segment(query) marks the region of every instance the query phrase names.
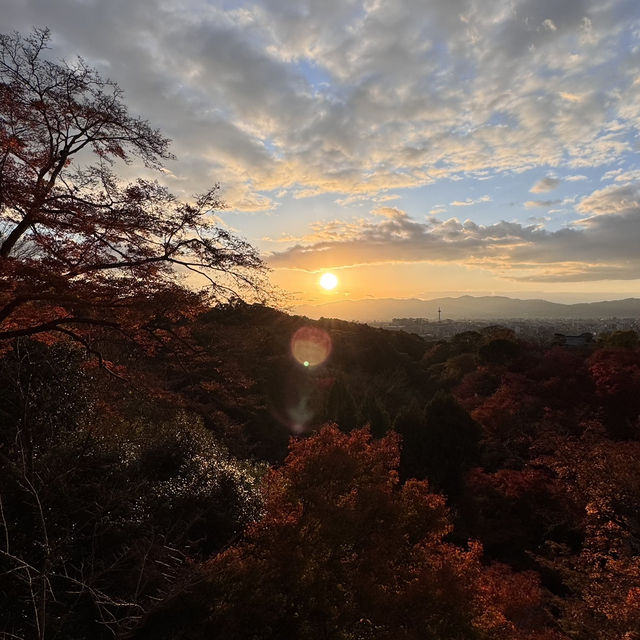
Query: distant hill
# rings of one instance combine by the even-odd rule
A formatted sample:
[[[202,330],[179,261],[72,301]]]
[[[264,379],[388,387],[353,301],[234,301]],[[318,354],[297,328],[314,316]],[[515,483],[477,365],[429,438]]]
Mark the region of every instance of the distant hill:
[[[636,298],[589,303],[569,304],[555,303],[539,299],[522,300],[501,296],[490,296],[476,297],[467,295],[458,298],[447,297],[428,300],[414,299],[377,299],[349,300],[327,303],[320,305],[303,305],[295,308],[295,313],[313,318],[327,317],[360,322],[381,321],[389,321],[394,318],[407,317],[422,317],[434,320],[438,320],[438,308],[442,309],[442,319],[456,319],[553,318],[585,318],[640,317],[640,299]]]

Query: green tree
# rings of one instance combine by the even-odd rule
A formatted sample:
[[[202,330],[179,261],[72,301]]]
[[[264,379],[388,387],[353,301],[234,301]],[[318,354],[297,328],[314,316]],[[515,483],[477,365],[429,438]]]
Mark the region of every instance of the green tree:
[[[344,377],[339,374],[332,385],[327,399],[326,414],[326,420],[337,423],[343,431],[350,431],[356,428],[359,422],[357,406]]]
[[[479,460],[480,427],[458,403],[451,395],[440,391],[432,399],[426,406],[422,416],[417,415],[415,420],[406,420],[398,429],[403,437],[402,470],[404,477],[428,478],[435,488],[454,498],[459,495],[463,486],[465,472]]]
[[[391,420],[389,414],[379,396],[379,395],[372,391],[368,391],[365,395],[359,413],[361,417],[361,421],[370,428],[371,432],[374,437],[382,437],[388,432],[391,427]]]

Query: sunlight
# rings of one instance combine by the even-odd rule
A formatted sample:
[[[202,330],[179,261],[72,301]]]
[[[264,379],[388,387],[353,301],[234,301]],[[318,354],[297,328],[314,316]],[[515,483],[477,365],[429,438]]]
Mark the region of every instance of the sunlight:
[[[338,278],[333,274],[329,272],[325,272],[321,277],[319,281],[320,286],[327,290],[333,290],[338,284]]]

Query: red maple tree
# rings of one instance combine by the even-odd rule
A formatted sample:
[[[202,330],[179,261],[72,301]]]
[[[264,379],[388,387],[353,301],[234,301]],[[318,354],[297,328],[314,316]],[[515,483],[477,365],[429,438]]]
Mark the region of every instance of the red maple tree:
[[[222,207],[217,186],[187,202],[182,202],[157,182],[140,179],[125,185],[113,171],[115,161],[139,161],[156,170],[169,157],[169,140],[145,120],[130,115],[122,100],[122,91],[115,82],[103,78],[80,59],[74,63],[52,62],[46,56],[49,31],[37,29],[27,36],[16,34],[0,36],[0,340],[24,336],[65,334],[89,346],[89,328],[112,327],[130,335],[156,332],[170,321],[193,312],[204,302],[264,291],[264,265],[252,246],[213,224],[211,212]],[[182,279],[193,272],[207,285],[207,294],[185,287]]]
[[[281,469],[272,469],[266,477],[264,515],[247,529],[244,539],[198,568],[191,587],[167,600],[140,630],[139,638],[284,638],[389,639],[453,638],[550,640],[561,637],[547,628],[547,619],[541,606],[542,591],[533,572],[513,573],[506,565],[482,566],[480,545],[471,541],[465,549],[446,541],[452,527],[444,497],[431,492],[426,481],[398,481],[399,438],[395,432],[375,441],[366,429],[343,433],[333,424],[309,438],[292,441],[289,455]],[[175,625],[179,610],[192,612],[193,625]]]

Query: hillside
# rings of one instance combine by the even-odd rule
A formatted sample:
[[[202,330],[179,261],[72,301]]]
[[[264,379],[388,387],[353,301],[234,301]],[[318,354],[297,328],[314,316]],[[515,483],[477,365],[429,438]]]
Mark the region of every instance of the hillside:
[[[124,637],[142,640],[324,638],[323,624],[337,632],[329,637],[387,639],[406,629],[405,637],[419,639],[427,626],[441,638],[529,640],[613,639],[640,628],[638,529],[640,454],[640,343],[635,332],[616,332],[583,349],[527,344],[497,325],[437,341],[338,320],[311,321],[256,305],[235,304],[214,308],[185,324],[160,348],[103,340],[104,354],[118,364],[117,377],[96,366],[95,358],[70,341],[17,340],[0,357],[0,456],[4,571],[0,575],[0,621],[13,637],[34,637],[34,606],[62,638]],[[29,587],[35,581],[50,585],[43,595]]]
[[[381,299],[347,300],[317,305],[304,305],[296,308],[296,312],[311,318],[330,317],[359,322],[388,321],[398,317],[422,317],[437,320],[439,307],[442,311],[442,319],[497,319],[514,318],[533,319],[537,318],[556,319],[566,318],[573,319],[581,319],[640,316],[640,299],[632,298],[600,302],[571,304],[560,304],[537,299],[527,300],[516,299],[500,296],[485,296],[481,297],[464,296],[456,298],[447,297],[428,300],[414,299]]]

